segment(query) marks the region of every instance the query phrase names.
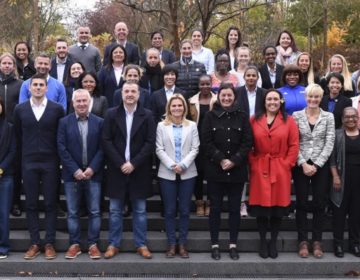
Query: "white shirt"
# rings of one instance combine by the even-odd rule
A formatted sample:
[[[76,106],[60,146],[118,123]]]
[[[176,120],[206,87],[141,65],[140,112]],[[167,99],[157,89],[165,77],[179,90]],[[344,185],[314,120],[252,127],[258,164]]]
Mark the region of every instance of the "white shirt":
[[[64,61],[60,61],[57,57],[56,59],[57,73],[57,80],[62,83],[63,81],[64,74],[65,70],[65,67],[67,58],[66,57]]]
[[[136,110],[136,106],[135,109],[131,112],[130,113],[124,105],[124,107],[126,115],[126,129],[127,133],[126,138],[126,142],[125,157],[126,161],[129,161],[130,159],[130,145],[131,131],[134,115],[134,114]]]
[[[275,68],[273,69],[270,68],[268,64],[267,65],[267,66],[269,74],[270,79],[273,87],[275,87],[276,79],[276,65],[275,63]]]
[[[254,89],[254,91],[249,91],[249,89],[245,86],[247,94],[247,96],[249,104],[249,109],[250,117],[252,117],[255,113],[256,96],[256,94],[257,88]]]
[[[192,53],[192,57],[195,61],[200,62],[204,64],[207,72],[209,75],[213,73],[214,71],[214,55],[211,49],[207,48],[202,46],[200,50],[198,51],[193,51]]]
[[[36,119],[39,121],[44,113],[44,112],[46,108],[47,102],[47,98],[45,97],[42,102],[38,105],[33,102],[32,98],[30,98],[30,103],[31,107]]]
[[[165,87],[164,87],[166,95],[167,101],[169,101],[169,100],[174,93],[175,89],[175,84],[172,88],[168,89]]]
[[[90,43],[83,44],[79,42],[78,41],[77,46],[81,48],[81,46],[85,45],[83,46],[85,46],[84,50],[88,48],[89,44]]]
[[[114,72],[116,80],[117,85],[119,85],[120,80],[122,75],[123,70],[123,66],[125,65],[119,66],[121,67],[116,67],[113,65]]]

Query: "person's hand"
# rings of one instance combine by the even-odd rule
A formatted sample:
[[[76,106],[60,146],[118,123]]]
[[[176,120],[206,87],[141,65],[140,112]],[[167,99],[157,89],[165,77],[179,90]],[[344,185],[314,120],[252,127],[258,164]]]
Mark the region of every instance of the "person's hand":
[[[94,174],[94,171],[91,169],[93,168],[87,167],[85,171],[83,172],[84,176],[85,174],[86,180],[90,180]]]
[[[230,160],[229,159],[225,159],[221,161],[220,164],[223,170],[228,170],[234,167],[235,164]]]
[[[134,166],[129,162],[124,163],[121,167],[121,171],[125,174],[128,175],[132,173],[134,169]]]
[[[307,163],[303,163],[302,165],[303,171],[303,173],[307,176],[311,177],[312,176],[317,172],[317,168],[313,165],[311,165]]]
[[[83,171],[80,169],[79,169],[75,172],[74,177],[77,181],[85,180],[86,178],[86,176],[85,176]]]
[[[341,189],[341,180],[339,176],[335,176],[334,178],[333,176],[333,187],[334,191],[340,191]]]
[[[175,165],[173,168],[173,170],[175,173],[180,175],[183,171],[182,167],[179,165]]]

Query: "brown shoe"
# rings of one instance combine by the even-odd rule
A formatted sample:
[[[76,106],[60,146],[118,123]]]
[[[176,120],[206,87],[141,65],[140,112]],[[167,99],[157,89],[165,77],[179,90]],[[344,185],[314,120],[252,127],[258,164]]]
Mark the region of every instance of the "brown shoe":
[[[189,254],[185,246],[183,245],[179,245],[179,254],[181,258],[189,258]]]
[[[176,254],[176,246],[174,245],[169,245],[168,249],[165,256],[167,257],[165,258],[174,258]]]
[[[143,258],[147,259],[151,259],[152,257],[152,255],[148,248],[146,246],[142,246],[142,247],[137,248],[137,253],[143,257]]]
[[[56,257],[56,252],[53,245],[51,244],[46,244],[45,247],[45,251],[44,256],[45,254],[45,259],[50,260],[55,259]]]
[[[205,207],[205,202],[202,200],[197,200],[195,201],[196,207],[196,216],[201,217],[203,217],[205,214],[205,210],[204,205]]]
[[[67,251],[65,255],[65,258],[68,259],[73,259],[75,258],[82,253],[79,244],[74,244],[70,246]]]
[[[209,216],[210,212],[210,201],[209,200],[205,202],[205,216]]]
[[[309,243],[306,241],[301,241],[299,245],[299,249],[298,253],[301,258],[307,258],[309,255]]]
[[[113,258],[117,253],[118,255],[119,249],[114,246],[110,245],[107,248],[105,253],[104,254],[104,258],[107,259]]]
[[[31,245],[27,251],[24,256],[24,259],[29,260],[31,260],[37,257],[40,253],[40,249],[39,245]]]
[[[88,253],[91,259],[100,259],[101,257],[101,253],[96,244],[94,244],[90,246],[88,250]]]
[[[313,254],[315,258],[322,258],[324,254],[324,253],[322,249],[321,244],[319,241],[315,241],[314,243],[313,241]]]

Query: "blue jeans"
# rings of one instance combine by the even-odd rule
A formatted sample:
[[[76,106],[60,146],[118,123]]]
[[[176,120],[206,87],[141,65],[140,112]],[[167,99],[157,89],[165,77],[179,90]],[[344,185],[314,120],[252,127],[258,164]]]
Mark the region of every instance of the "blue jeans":
[[[89,217],[88,220],[88,246],[98,243],[100,231],[101,223],[100,207],[101,187],[101,183],[93,181],[89,181],[73,182],[65,182],[64,185],[65,192],[68,212],[68,229],[69,233],[70,245],[75,244],[80,244],[81,238],[81,234],[80,219],[79,215],[82,193],[86,194],[85,195],[87,208]]]
[[[13,177],[9,175],[5,175],[7,176],[0,177],[0,253],[7,254],[9,250],[10,246],[9,237],[9,214],[12,203],[13,187]]]
[[[166,232],[168,240],[169,245],[176,245],[176,209],[177,201],[178,199],[179,215],[179,238],[178,243],[181,245],[185,245],[187,241],[191,201],[192,196],[194,187],[195,185],[196,179],[195,177],[190,179],[184,180],[168,180],[160,178],[160,186],[163,199],[164,207],[164,211]]]
[[[136,199],[131,201],[133,218],[132,223],[135,247],[138,248],[146,245],[147,218],[146,211],[146,199]],[[123,218],[122,213],[124,205],[124,199],[118,199],[110,198],[109,215],[109,244],[118,248],[120,247],[120,243],[122,239],[123,227]]]

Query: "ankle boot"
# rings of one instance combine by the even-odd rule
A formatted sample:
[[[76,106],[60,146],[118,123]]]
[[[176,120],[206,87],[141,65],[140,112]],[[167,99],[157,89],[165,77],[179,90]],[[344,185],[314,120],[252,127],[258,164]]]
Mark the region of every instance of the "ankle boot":
[[[196,216],[201,217],[203,217],[205,215],[205,211],[204,207],[205,203],[203,200],[197,200],[195,201],[196,207]]]
[[[268,258],[269,255],[267,242],[266,239],[261,239],[260,242],[259,254],[261,258]]]

